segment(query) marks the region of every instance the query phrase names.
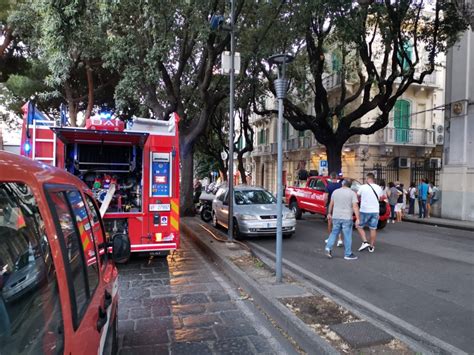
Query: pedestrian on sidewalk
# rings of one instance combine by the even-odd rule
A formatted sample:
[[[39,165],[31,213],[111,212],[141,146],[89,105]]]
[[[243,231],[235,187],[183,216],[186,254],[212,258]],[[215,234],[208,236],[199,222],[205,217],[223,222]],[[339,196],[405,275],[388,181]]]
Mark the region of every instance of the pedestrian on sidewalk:
[[[415,207],[416,191],[416,187],[415,182],[412,182],[410,185],[408,192],[409,202],[409,209],[408,214],[414,216],[415,214]]]
[[[342,232],[344,236],[344,260],[356,260],[357,258],[352,251],[352,239],[353,213],[356,217],[356,226],[359,226],[359,211],[357,195],[350,188],[352,184],[352,180],[346,179],[342,183],[342,187],[333,192],[329,206],[328,215],[328,219],[332,221],[332,231],[328,239],[325,249],[327,257],[332,259],[332,249],[338,235]]]
[[[396,220],[398,222],[402,222],[402,214],[404,203],[404,196],[406,192],[404,192],[403,188],[403,184],[397,183],[396,188],[398,191],[398,199],[396,205],[395,204]]]
[[[425,218],[427,215],[427,202],[429,190],[429,187],[427,183],[426,184],[426,179],[422,178],[420,184],[418,185],[418,189],[417,193],[418,193],[419,214],[418,218]]]
[[[325,191],[324,198],[326,202],[326,207],[327,217],[329,214],[329,207],[332,195],[333,192],[338,189],[342,187],[342,183],[339,181],[336,171],[335,173],[334,171],[330,173],[330,179],[328,179],[327,184]],[[328,233],[330,234],[332,230],[332,220],[329,218],[327,218],[328,228]],[[339,234],[337,244],[338,247],[342,247],[343,243],[341,234]],[[325,241],[327,244],[327,239]]]
[[[429,205],[427,202],[427,217],[430,218],[431,216],[431,209],[434,204],[439,200],[439,195],[440,195],[438,187],[437,187],[433,184],[429,183],[429,195],[428,200],[429,198]]]
[[[360,223],[357,227],[359,233],[362,240],[362,244],[358,251],[362,251],[366,249],[370,252],[374,252],[375,248],[374,247],[376,238],[380,207],[379,202],[380,200],[386,198],[380,186],[374,183],[374,173],[368,173],[366,177],[367,183],[361,186],[357,194],[361,197],[360,214]],[[364,229],[366,225],[370,230],[370,244],[368,243]]]
[[[399,190],[396,188],[394,183],[393,182],[389,182],[388,187],[389,187],[388,194],[388,199],[391,210],[390,216],[389,223],[395,223],[396,215],[396,208],[395,208],[398,201],[399,194]]]

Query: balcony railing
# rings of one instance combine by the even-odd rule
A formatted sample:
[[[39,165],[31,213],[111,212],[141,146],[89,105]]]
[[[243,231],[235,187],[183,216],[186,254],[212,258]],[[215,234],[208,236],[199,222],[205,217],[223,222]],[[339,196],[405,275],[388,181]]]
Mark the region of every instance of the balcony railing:
[[[383,129],[383,134],[381,137],[380,143],[384,143],[404,145],[419,145],[423,146],[428,145],[434,145],[434,131],[427,129],[412,129],[392,128],[388,127]]]
[[[323,81],[323,85],[326,90],[330,90],[337,86],[339,86],[341,83],[341,77],[340,73],[335,73],[331,74],[322,79]]]
[[[272,150],[272,144],[258,144],[254,149],[252,152],[252,156],[258,156],[262,155],[271,154]]]

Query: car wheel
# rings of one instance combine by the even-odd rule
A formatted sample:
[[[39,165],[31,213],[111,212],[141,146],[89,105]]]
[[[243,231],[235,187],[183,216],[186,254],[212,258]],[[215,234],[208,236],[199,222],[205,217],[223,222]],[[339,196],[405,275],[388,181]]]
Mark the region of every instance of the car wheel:
[[[293,200],[290,204],[290,208],[294,213],[297,220],[301,219],[302,215],[302,211],[298,206],[298,204],[296,200]]]
[[[214,227],[218,228],[219,225],[216,214],[215,212],[212,212],[212,223]]]
[[[200,214],[203,221],[207,222],[206,223],[211,221],[213,216],[212,215],[212,211],[208,208],[204,208],[203,210],[202,208],[201,214]]]
[[[291,237],[295,234],[293,233],[285,233],[287,234],[283,234],[283,238],[286,239],[292,238]]]
[[[241,235],[237,220],[234,219],[233,224],[233,237],[236,239],[241,239],[242,235]]]
[[[382,229],[386,226],[387,222],[387,220],[381,221],[383,220],[379,220],[378,222],[377,229],[381,230]]]

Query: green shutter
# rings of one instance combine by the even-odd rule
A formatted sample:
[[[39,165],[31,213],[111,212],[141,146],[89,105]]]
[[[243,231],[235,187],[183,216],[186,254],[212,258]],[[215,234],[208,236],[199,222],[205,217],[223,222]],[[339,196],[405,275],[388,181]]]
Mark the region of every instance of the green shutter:
[[[408,142],[409,138],[410,120],[411,122],[410,113],[410,105],[409,101],[405,100],[397,100],[394,109],[394,116],[395,138],[396,142]]]
[[[336,53],[332,53],[332,68],[333,72],[339,72],[341,69],[341,61],[339,57]]]

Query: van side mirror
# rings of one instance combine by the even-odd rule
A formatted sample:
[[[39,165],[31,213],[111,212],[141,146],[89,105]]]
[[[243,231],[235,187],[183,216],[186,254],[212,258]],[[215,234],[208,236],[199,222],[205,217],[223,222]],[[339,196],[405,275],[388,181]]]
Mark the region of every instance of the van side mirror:
[[[112,238],[112,258],[115,263],[125,263],[129,260],[131,253],[131,247],[129,237],[125,234],[115,234]]]

